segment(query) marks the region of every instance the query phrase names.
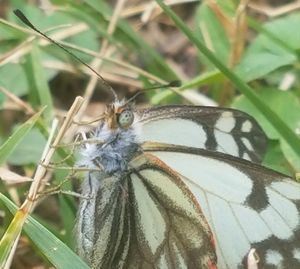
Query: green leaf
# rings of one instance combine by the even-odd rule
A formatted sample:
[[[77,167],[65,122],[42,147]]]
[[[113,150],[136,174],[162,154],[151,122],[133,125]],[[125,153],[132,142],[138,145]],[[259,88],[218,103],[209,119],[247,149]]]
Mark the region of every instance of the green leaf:
[[[71,248],[74,244],[74,227],[76,215],[74,205],[74,201],[71,200],[72,197],[68,197],[67,195],[59,195],[59,204],[60,214],[63,222],[63,226],[65,230],[64,237],[65,238],[64,242]]]
[[[53,104],[51,95],[46,78],[43,67],[41,63],[41,57],[39,49],[34,43],[30,52],[30,56],[28,58],[28,64],[27,73],[29,82],[32,95],[35,95],[35,99],[39,100],[38,106],[45,107],[44,114],[47,121],[50,122],[53,117]]]
[[[167,6],[160,0],[155,0],[161,7],[172,19],[175,23],[178,28],[183,32],[184,32],[191,42],[193,42],[202,53],[233,83],[240,92],[246,96],[257,109],[267,118],[270,123],[294,151],[297,156],[300,157],[300,141],[296,135],[280,117],[264,102],[260,99],[253,89],[244,82],[240,77],[230,70],[200,41],[198,37],[194,35],[191,31],[179,17]]]
[[[280,67],[294,64],[298,60],[297,53],[300,48],[300,30],[299,26],[300,22],[300,13],[296,13],[267,23],[262,27],[258,26],[252,19],[249,22],[251,26],[256,28],[260,33],[249,45],[241,62],[236,68],[236,72],[246,81],[250,81],[264,76]]]
[[[293,171],[291,171],[291,168],[289,163],[283,154],[281,146],[279,140],[269,140],[268,143],[268,148],[266,153],[262,164],[267,167],[282,173],[290,176],[293,177],[294,175]]]
[[[295,55],[287,53],[281,54],[277,54],[270,52],[248,52],[243,58],[242,62],[235,69],[238,75],[246,81],[251,81],[262,77],[279,68],[280,67],[292,64],[296,61]]]
[[[17,146],[22,140],[25,136],[32,128],[41,115],[43,111],[42,109],[41,111],[37,113],[19,127],[17,129],[6,141],[0,148],[0,164],[4,163]]]
[[[27,80],[25,71],[22,66],[23,65],[17,64],[8,63],[3,66],[0,67],[0,86],[2,86],[7,89],[14,94],[18,96],[22,96],[28,93],[28,91],[29,85]]]
[[[9,164],[16,165],[36,164],[40,160],[46,141],[45,137],[38,131],[39,130],[35,128],[31,130],[24,137],[17,146],[8,159]]]
[[[56,237],[34,219],[30,215],[24,225],[24,230],[25,232],[43,254],[51,263],[54,267],[61,269],[90,269],[75,253]],[[17,211],[17,207],[7,198],[4,195],[0,194],[0,198],[5,204],[8,208],[13,214]]]

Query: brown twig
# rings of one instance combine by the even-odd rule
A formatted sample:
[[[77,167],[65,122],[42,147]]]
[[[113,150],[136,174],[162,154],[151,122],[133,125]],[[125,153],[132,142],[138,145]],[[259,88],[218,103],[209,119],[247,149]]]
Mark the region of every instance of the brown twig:
[[[3,87],[0,86],[0,91],[5,95],[14,103],[23,110],[25,111],[25,114],[29,115],[33,115],[35,112],[33,108],[28,104],[12,93],[8,91],[8,90]]]

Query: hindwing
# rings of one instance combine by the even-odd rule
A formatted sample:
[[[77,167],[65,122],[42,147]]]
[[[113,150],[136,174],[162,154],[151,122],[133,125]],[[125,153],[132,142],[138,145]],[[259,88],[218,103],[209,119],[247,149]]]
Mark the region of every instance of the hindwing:
[[[195,198],[180,178],[169,168],[157,158],[148,154],[142,154],[130,163],[130,171],[119,176],[104,177],[99,172],[90,172],[83,186],[83,191],[86,195],[90,195],[91,199],[82,200],[79,209],[81,217],[77,225],[78,241],[78,251],[81,257],[86,257],[88,263],[94,268],[164,268],[168,269],[189,268],[196,268],[211,269],[215,268],[216,259],[212,233]]]
[[[242,159],[217,152],[211,152],[200,149],[153,144],[145,144],[144,150],[153,154],[178,174],[197,199],[212,230],[216,240],[218,264],[218,269],[231,269],[246,268],[246,256],[251,248],[255,248],[260,258],[259,268],[270,269],[278,268],[287,269],[296,269],[300,267],[300,184],[284,175]]]

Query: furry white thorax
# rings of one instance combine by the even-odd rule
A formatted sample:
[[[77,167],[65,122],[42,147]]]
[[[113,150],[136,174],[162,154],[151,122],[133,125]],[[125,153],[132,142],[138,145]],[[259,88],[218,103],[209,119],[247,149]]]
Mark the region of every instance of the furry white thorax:
[[[97,144],[92,144],[86,143],[80,151],[81,159],[80,157],[79,165],[92,169],[98,168],[103,169],[104,173],[109,175],[116,174],[123,172],[127,170],[128,163],[136,152],[138,151],[139,145],[139,123],[137,118],[135,118],[134,122],[130,128],[126,129],[118,128],[113,130],[108,126],[107,122],[102,122],[96,129],[90,138],[91,139],[96,139],[104,142]]]

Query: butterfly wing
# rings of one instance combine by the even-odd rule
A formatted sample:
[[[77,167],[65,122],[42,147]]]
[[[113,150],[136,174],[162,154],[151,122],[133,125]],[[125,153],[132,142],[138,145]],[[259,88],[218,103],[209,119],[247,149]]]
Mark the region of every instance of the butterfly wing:
[[[230,269],[245,268],[245,259],[250,249],[255,247],[260,258],[259,268],[269,269],[274,268],[293,269],[300,268],[300,185],[286,176],[247,161],[217,152],[211,152],[200,149],[172,146],[159,146],[154,144],[144,146],[144,150],[150,152],[157,157],[178,174],[196,197],[208,221],[216,239],[218,263],[218,269]]]
[[[198,148],[226,153],[238,157],[257,162],[261,162],[263,156],[266,148],[266,137],[261,128],[252,117],[247,114],[237,110],[212,107],[190,106],[164,106],[151,108],[137,111],[138,124],[142,125],[140,138],[142,142],[151,141]]]
[[[179,177],[154,156],[143,154],[130,162],[131,170],[118,176],[105,177],[97,172],[90,172],[83,186],[83,192],[92,198],[82,200],[79,209],[80,218],[77,225],[78,249],[80,256],[87,257],[87,262],[94,268],[177,268],[215,268],[216,260],[212,234],[206,221],[194,197]]]

